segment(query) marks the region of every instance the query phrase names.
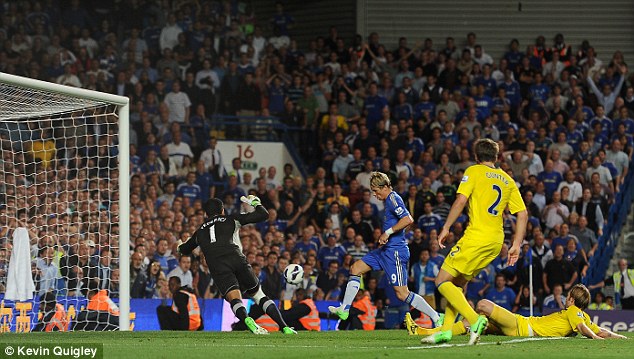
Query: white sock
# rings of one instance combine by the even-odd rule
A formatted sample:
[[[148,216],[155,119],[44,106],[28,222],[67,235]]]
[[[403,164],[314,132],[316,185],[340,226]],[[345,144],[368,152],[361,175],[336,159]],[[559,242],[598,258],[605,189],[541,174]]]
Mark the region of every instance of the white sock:
[[[429,316],[434,323],[438,322],[439,315],[420,295],[410,292],[406,300],[406,302],[421,312]]]
[[[360,286],[360,276],[351,275],[347,284],[343,302],[342,303],[343,310],[348,311],[351,305],[359,290]]]

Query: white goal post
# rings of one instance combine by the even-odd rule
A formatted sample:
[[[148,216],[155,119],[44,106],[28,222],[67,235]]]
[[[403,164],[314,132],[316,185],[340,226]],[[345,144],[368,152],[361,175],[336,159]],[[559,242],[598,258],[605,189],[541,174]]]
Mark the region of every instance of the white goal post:
[[[0,89],[2,93],[0,100],[0,124],[5,123],[19,124],[21,120],[27,123],[30,118],[40,119],[61,114],[70,114],[70,123],[74,123],[71,114],[84,110],[88,115],[91,108],[98,107],[112,109],[112,117],[118,119],[118,133],[110,138],[117,138],[117,154],[111,156],[118,158],[118,168],[119,242],[118,246],[120,279],[119,286],[119,328],[123,331],[129,330],[130,296],[129,280],[130,276],[129,256],[130,240],[130,199],[129,115],[129,99],[126,97],[66,86],[8,74],[0,73]],[[76,149],[82,149],[78,143]],[[98,166],[94,171],[99,171]]]

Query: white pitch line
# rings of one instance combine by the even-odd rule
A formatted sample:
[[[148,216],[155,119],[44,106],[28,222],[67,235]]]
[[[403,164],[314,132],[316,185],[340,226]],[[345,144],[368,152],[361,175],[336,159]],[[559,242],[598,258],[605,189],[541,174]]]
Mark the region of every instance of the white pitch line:
[[[324,348],[347,349],[405,349],[407,348],[389,347],[371,347],[365,346],[361,347],[357,346],[352,347],[350,346],[340,346],[336,345],[332,346],[320,345],[287,345],[279,346],[281,345],[263,344],[234,344],[212,343],[191,343],[187,346],[212,347],[248,347],[271,348],[286,348],[309,349]],[[159,346],[170,347],[174,344],[157,344]]]
[[[446,344],[421,346],[399,347],[373,346],[375,347],[362,346],[364,347],[354,346],[356,347],[333,345],[335,346],[319,345],[284,345],[283,348],[310,349],[324,348],[347,349],[379,349],[402,350],[408,350],[431,349],[470,346],[466,343],[462,343],[458,344]],[[511,344],[535,341],[556,340],[570,339],[566,337],[530,337],[526,338],[513,339],[506,341],[484,342],[479,342],[478,346],[488,345]],[[202,343],[188,344],[197,347],[248,347],[271,348],[280,348],[280,345],[264,344],[235,344],[213,343]]]
[[[479,342],[478,346],[488,345],[509,344],[519,343],[526,342],[535,341],[554,340],[558,340],[569,339],[566,337],[529,337],[527,338],[514,339],[506,341],[486,342]],[[404,348],[409,350],[428,349],[442,348],[455,347],[464,347],[470,345],[467,343],[462,343],[460,344],[443,344],[437,345],[419,346],[415,346]]]

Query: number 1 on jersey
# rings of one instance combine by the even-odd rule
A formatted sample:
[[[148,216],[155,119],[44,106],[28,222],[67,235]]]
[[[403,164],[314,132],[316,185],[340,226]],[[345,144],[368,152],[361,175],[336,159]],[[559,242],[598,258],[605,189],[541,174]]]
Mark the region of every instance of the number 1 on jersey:
[[[217,242],[216,241],[215,230],[215,226],[213,225],[209,228],[210,242],[211,243]]]
[[[488,212],[493,215],[497,216],[499,212],[496,208],[499,204],[501,199],[502,194],[502,190],[499,186],[494,184],[493,187],[492,185],[493,190],[497,192],[497,197],[493,204],[488,208]]]

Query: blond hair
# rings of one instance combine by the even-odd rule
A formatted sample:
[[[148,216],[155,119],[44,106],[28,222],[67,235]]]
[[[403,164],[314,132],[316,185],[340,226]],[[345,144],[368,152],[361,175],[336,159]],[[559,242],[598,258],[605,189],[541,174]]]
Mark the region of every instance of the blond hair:
[[[376,171],[375,171],[371,173],[370,182],[370,186],[371,188],[382,187],[391,187],[391,185],[389,177],[384,173]]]
[[[574,302],[575,306],[584,311],[589,305],[591,296],[589,290],[582,284],[575,284],[571,289],[569,293]]]

